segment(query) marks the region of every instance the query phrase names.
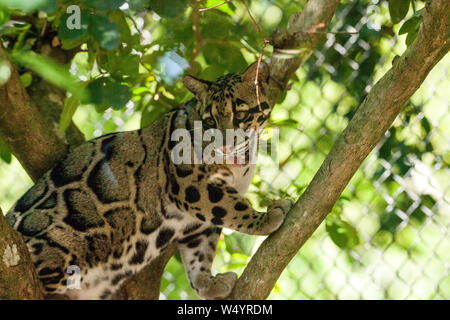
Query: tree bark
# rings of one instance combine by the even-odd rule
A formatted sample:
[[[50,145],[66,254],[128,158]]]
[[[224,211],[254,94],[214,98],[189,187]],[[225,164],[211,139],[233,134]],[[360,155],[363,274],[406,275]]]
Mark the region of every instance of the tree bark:
[[[158,300],[160,295],[160,284],[164,269],[167,263],[177,250],[176,244],[174,243],[160,256],[154,260],[142,270],[126,281],[121,287],[119,291],[115,294],[114,299],[129,300]]]
[[[271,36],[271,44],[275,47],[271,57],[270,70],[270,77],[276,81],[270,81],[268,97],[271,105],[275,105],[282,92],[286,90],[288,82],[293,76],[298,68],[307,61],[320,41],[341,0],[309,0],[306,4],[302,12],[295,13],[290,18],[286,30],[277,29]]]
[[[68,151],[68,144],[63,141],[53,130],[51,124],[45,121],[31,98],[22,84],[15,64],[10,61],[4,48],[0,44],[0,59],[8,61],[11,69],[11,75],[6,84],[0,87],[0,99],[2,106],[0,109],[0,134],[11,151],[14,154],[33,181],[37,181],[44,173],[54,166],[59,159]]]
[[[27,246],[24,242],[22,236],[14,230],[12,230],[6,222],[5,218],[0,209],[0,276],[0,300],[11,299],[42,299],[42,285],[36,274],[34,266],[30,258]]]
[[[59,110],[55,103],[48,103],[57,96],[63,98],[64,92],[44,82],[40,79],[34,76],[31,98],[22,84],[16,66],[10,59],[0,42],[0,59],[9,63],[11,74],[10,78],[0,89],[0,99],[2,107],[0,111],[0,134],[6,143],[33,181],[37,181],[40,177],[65,155],[69,148],[69,143],[78,144],[84,141],[84,137],[73,124],[69,127],[67,136],[58,131],[59,115],[62,110],[62,103]],[[34,266],[31,261],[27,247],[19,233],[13,230],[6,222],[2,212],[0,212],[0,254],[6,257],[14,254],[19,257],[18,264],[9,266],[0,262],[0,299],[42,299],[42,285],[36,275]]]
[[[395,61],[393,66],[376,84],[359,107],[350,123],[338,139],[310,184],[288,215],[282,227],[264,241],[248,264],[229,298],[234,299],[265,299],[270,293],[281,273],[302,246],[311,236],[331,210],[342,192],[362,162],[381,139],[412,94],[417,90],[435,64],[449,51],[450,11],[450,2],[446,0],[436,0],[427,2],[423,15],[423,22],[417,37],[412,45]]]
[[[63,110],[64,102],[67,93],[62,89],[48,82],[36,75],[35,75],[30,86],[27,87],[27,91],[32,101],[34,101],[39,111],[46,123],[50,124],[50,126],[55,135],[57,136],[72,148],[79,145],[85,141],[85,137],[72,121],[64,133],[62,132],[59,125],[61,114]],[[46,37],[39,49],[41,54],[49,57],[55,61],[65,65],[70,63],[77,52],[77,49],[68,50],[64,50],[60,47],[53,47],[51,44],[51,39]]]

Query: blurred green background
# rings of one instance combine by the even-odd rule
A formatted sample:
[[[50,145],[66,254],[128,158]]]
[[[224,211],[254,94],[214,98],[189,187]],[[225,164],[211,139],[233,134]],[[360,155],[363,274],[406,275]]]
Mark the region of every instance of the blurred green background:
[[[447,55],[433,70],[399,115],[380,143],[364,162],[347,187],[332,212],[283,272],[269,298],[274,299],[450,299],[450,172],[448,166],[450,159],[450,55]],[[192,2],[177,0],[166,2],[161,0],[135,1],[111,1],[107,8],[99,8],[117,27],[119,41],[129,46],[116,46],[90,31],[74,37],[66,34],[64,28],[59,27],[59,37],[64,46],[81,45],[84,50],[75,56],[69,69],[76,78],[87,83],[87,90],[94,90],[96,80],[120,82],[124,93],[112,102],[107,99],[108,92],[95,100],[82,100],[73,115],[73,120],[88,140],[110,132],[136,129],[149,123],[189,97],[180,80],[183,74],[192,73],[201,78],[210,80],[229,72],[239,72],[257,59],[262,41],[239,0],[199,15],[199,33],[201,37],[201,50],[195,55],[196,38],[192,30]],[[263,209],[271,199],[286,195],[296,200],[311,180],[335,141],[373,84],[391,67],[393,58],[403,52],[414,37],[415,29],[410,27],[407,33],[401,30],[404,22],[414,18],[423,6],[423,1],[413,1],[405,18],[394,24],[390,15],[388,0],[342,1],[328,30],[348,33],[328,33],[307,63],[298,70],[291,89],[282,96],[271,117],[271,124],[265,138],[270,141],[272,128],[280,128],[280,142],[278,147],[279,165],[266,154],[259,154],[258,168],[248,195],[255,207]],[[233,271],[240,274],[263,238],[225,230],[219,244],[214,264],[215,272]],[[4,213],[33,184],[15,158],[1,147],[3,160],[0,164],[0,206]],[[285,27],[291,14],[301,10],[305,1],[283,0],[248,1],[250,10],[267,37],[276,26]],[[178,255],[169,261],[162,280],[161,299],[198,299],[187,279]],[[68,4],[77,4],[87,10],[98,3],[87,1],[58,1],[47,13],[55,27]],[[209,7],[222,1],[199,1],[199,7]],[[1,36],[12,33],[7,25],[0,27]],[[25,39],[19,49],[26,53],[29,48]],[[267,46],[264,58],[269,58],[272,48]]]

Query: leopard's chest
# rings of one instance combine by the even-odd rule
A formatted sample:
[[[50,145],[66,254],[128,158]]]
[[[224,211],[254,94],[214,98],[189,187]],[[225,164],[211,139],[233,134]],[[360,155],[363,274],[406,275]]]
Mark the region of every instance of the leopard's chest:
[[[252,180],[256,166],[255,164],[249,164],[245,166],[235,166],[231,167],[232,173],[233,171],[234,181],[234,186],[240,195],[244,196],[245,195]]]

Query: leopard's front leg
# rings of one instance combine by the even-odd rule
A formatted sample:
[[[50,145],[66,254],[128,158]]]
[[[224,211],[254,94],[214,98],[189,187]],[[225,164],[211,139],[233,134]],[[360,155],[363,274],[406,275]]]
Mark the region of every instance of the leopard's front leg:
[[[217,205],[211,206],[210,211],[206,211],[205,216],[212,224],[232,229],[244,233],[252,235],[267,235],[277,230],[283,222],[286,214],[292,206],[293,202],[287,199],[280,199],[273,202],[268,207],[267,212],[260,212],[255,210],[251,205],[248,200],[241,196],[237,195],[224,195],[223,201],[218,202]]]
[[[220,235],[221,229],[216,227],[211,227],[205,230],[186,237],[180,240],[178,246],[191,286],[195,289],[199,296],[205,299],[218,299],[227,297],[233,288],[237,280],[237,276],[234,272],[229,272],[213,276],[211,273],[211,268],[216,249],[216,246]]]
[[[225,227],[248,234],[255,235],[267,235],[278,229],[282,223],[287,212],[291,209],[293,202],[288,199],[282,199],[274,201],[268,208],[266,212],[260,212],[254,209],[246,198],[238,193],[238,192],[233,186],[233,176],[230,170],[226,166],[216,165],[212,165],[205,169],[207,176],[196,183],[191,182],[182,188],[181,194],[178,195],[178,199],[184,199],[183,203],[179,205],[203,222],[207,222],[220,227]]]

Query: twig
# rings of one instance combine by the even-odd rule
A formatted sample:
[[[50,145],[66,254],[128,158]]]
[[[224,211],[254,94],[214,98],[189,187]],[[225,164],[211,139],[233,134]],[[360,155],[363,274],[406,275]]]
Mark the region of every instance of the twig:
[[[258,79],[260,66],[265,47],[270,43],[270,41],[266,39],[262,31],[262,30],[253,17],[245,1],[246,0],[242,0],[242,2],[244,6],[245,7],[249,17],[255,27],[259,33],[263,41],[263,45],[258,58],[256,74],[254,84],[255,82],[256,92],[257,104],[260,111],[264,114],[262,109],[261,107],[259,93],[259,86]]]
[[[334,32],[330,31],[309,31],[311,32],[307,32],[305,33],[310,33],[327,34],[358,34],[359,32],[342,31],[338,31]]]
[[[215,5],[211,7],[199,9],[199,12],[203,12],[209,10],[219,7],[232,1],[233,0],[227,0],[222,3]]]
[[[320,29],[324,28],[327,26],[323,23],[320,23],[316,25],[305,31],[301,30],[294,33],[294,35],[305,34],[313,34],[311,33],[318,34],[358,34],[358,32],[344,31],[334,31],[336,32],[323,30],[317,30]]]
[[[259,90],[259,86],[258,79],[260,66],[262,59],[262,58],[266,45],[270,43],[269,42],[268,40],[264,39],[263,46],[259,55],[257,64],[257,68],[255,77],[255,81],[254,81],[256,89],[257,104],[260,111],[264,115],[263,111],[260,104]]]
[[[40,19],[33,17],[35,16],[24,16],[13,14],[11,15],[10,16],[10,20],[15,21],[17,21],[32,24],[30,25],[36,26],[39,20]]]
[[[134,27],[138,33],[140,37],[141,39],[142,37],[142,33],[138,26],[138,25],[134,18],[130,15],[126,15],[126,17],[128,17],[131,21]]]
[[[263,33],[262,30],[253,17],[245,1],[246,0],[241,0],[253,24],[258,31],[260,35],[264,42],[266,41],[266,38],[265,38]]]

